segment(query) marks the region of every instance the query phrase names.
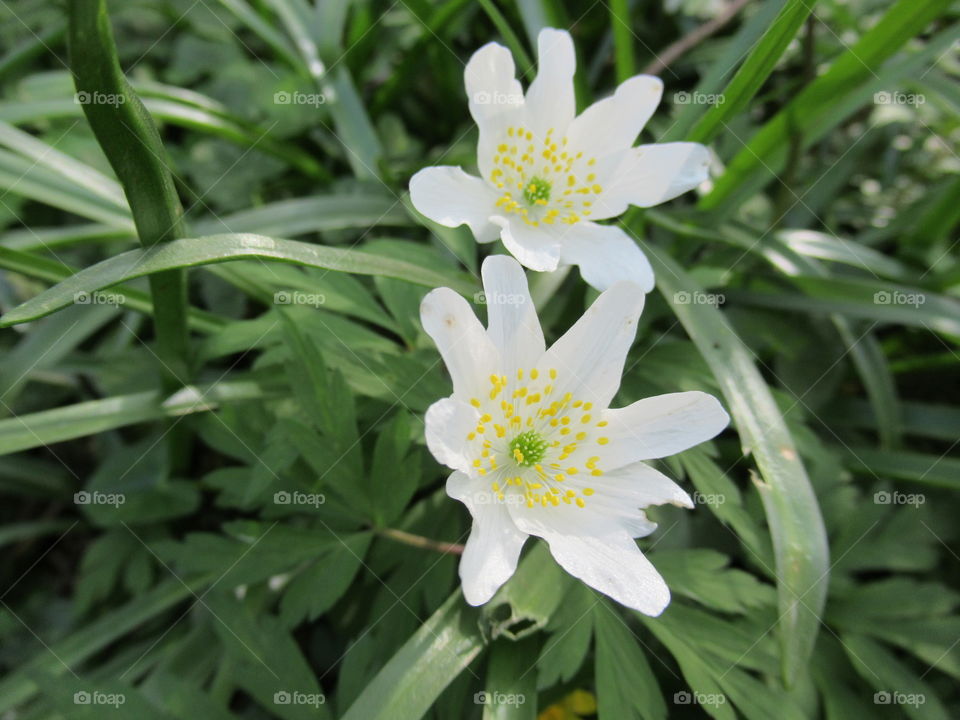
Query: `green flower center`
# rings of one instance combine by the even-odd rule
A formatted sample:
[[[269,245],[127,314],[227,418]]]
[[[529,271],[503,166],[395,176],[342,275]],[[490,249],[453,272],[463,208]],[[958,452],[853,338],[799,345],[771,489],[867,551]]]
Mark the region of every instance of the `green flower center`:
[[[523,189],[523,195],[528,205],[545,205],[550,199],[551,184],[547,181],[538,177],[533,177]]]
[[[540,463],[545,456],[548,444],[537,431],[529,430],[515,437],[511,442],[509,446],[510,451],[517,464],[526,467],[530,467]]]

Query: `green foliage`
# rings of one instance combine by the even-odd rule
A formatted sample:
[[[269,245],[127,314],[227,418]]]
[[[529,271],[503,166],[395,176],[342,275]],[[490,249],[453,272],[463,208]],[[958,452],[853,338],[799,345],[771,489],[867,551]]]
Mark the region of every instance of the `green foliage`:
[[[560,0],[485,1],[138,0],[127,2],[20,0],[0,5],[0,545],[0,713],[32,718],[390,719],[750,718],[952,717],[960,704],[960,587],[957,583],[960,291],[956,249],[959,15],[948,1],[749,2],[723,26],[699,33],[729,2],[615,0],[589,8]],[[713,442],[656,463],[693,495],[696,509],[650,508],[659,529],[640,544],[671,589],[673,602],[657,619],[628,612],[560,570],[542,541],[528,540],[516,575],[482,608],[469,607],[460,595],[456,556],[471,528],[469,513],[444,493],[446,474],[424,446],[423,417],[428,405],[450,393],[450,381],[419,321],[419,303],[430,288],[447,285],[476,303],[481,257],[504,248],[476,245],[468,228],[441,228],[414,211],[405,192],[410,176],[425,165],[475,166],[476,133],[463,91],[463,62],[487,41],[508,45],[525,84],[533,77],[537,32],[547,25],[570,28],[578,48],[577,105],[582,109],[680,41],[684,48],[661,72],[665,100],[641,141],[701,141],[716,151],[713,178],[698,194],[621,218],[656,267],[658,291],[649,295],[615,406],[660,393],[699,389],[720,396],[735,423]],[[561,335],[595,298],[574,272],[528,276],[549,343]]]

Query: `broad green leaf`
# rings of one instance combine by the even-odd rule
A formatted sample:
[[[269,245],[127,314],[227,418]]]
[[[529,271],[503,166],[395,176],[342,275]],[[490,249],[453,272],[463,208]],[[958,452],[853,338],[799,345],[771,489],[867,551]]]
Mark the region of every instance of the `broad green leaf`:
[[[673,303],[673,310],[701,352],[720,384],[746,453],[753,455],[762,475],[755,483],[763,501],[774,544],[778,585],[779,627],[782,646],[782,673],[786,682],[792,682],[812,652],[826,596],[829,557],[826,534],[817,501],[802,463],[780,412],[748,349],[739,339],[719,310],[711,305]],[[658,279],[658,288],[669,303],[679,291],[702,292],[680,266],[663,252],[648,247]]]
[[[497,640],[491,645],[483,691],[474,696],[474,703],[483,705],[483,720],[535,720],[537,716],[536,674],[534,670],[538,648],[537,638],[529,637],[516,642],[505,639]]]
[[[155,420],[211,410],[226,402],[255,399],[263,396],[263,390],[253,382],[217,382],[207,388],[189,386],[165,400],[158,392],[150,391],[85,402],[0,420],[0,455],[96,434],[120,427]]]
[[[485,642],[479,628],[477,611],[467,607],[458,590],[435,612],[371,680],[360,695],[342,716],[341,720],[393,720],[398,717],[417,720],[425,715],[438,696],[484,649]]]

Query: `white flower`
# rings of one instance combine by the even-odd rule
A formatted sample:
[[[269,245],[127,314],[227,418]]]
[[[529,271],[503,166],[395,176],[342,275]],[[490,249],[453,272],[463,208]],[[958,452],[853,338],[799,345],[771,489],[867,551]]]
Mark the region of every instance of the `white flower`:
[[[648,292],[654,287],[653,271],[643,253],[621,227],[593,222],[618,216],[630,205],[649,207],[671,199],[707,180],[709,151],[698,143],[681,142],[632,146],[659,103],[664,85],[657,77],[638,75],[622,83],[612,96],[596,103],[575,118],[573,78],[576,63],[572,40],[566,31],[543,29],[538,38],[539,71],[524,97],[509,50],[493,42],[474,53],[465,70],[465,81],[470,111],[479,128],[478,161],[481,179],[452,166],[427,167],[410,179],[411,202],[424,215],[447,228],[468,224],[478,242],[485,243],[500,238],[510,253],[528,269],[551,272],[562,265],[579,265],[584,280],[601,291],[624,279],[635,282]]]
[[[426,442],[436,459],[454,470],[446,484],[448,495],[466,504],[474,520],[459,568],[466,601],[474,605],[484,604],[515,571],[522,545],[529,534],[545,539],[558,563],[574,576],[625,605],[651,615],[659,614],[669,602],[669,588],[633,541],[655,530],[641,508],[668,503],[692,508],[690,497],[673,481],[642,462],[674,454],[713,437],[727,425],[729,418],[715,398],[700,392],[683,392],[647,398],[622,409],[608,409],[617,388],[644,302],[644,292],[634,283],[622,282],[603,292],[576,324],[548,350],[521,266],[509,257],[498,255],[486,258],[482,270],[490,326],[485,330],[466,301],[447,287],[429,292],[421,306],[421,322],[436,344],[453,379],[453,395],[434,403],[426,412]]]

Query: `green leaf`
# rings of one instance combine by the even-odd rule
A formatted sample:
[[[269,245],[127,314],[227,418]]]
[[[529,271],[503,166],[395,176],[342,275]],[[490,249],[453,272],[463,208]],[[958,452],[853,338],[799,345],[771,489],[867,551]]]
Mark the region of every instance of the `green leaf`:
[[[919,720],[947,720],[951,715],[941,703],[932,687],[880,644],[861,635],[844,633],[841,637],[841,643],[853,666],[860,675],[876,692],[874,704],[895,705],[897,712]]]
[[[807,147],[871,98],[872,92],[861,92],[862,88],[879,79],[882,66],[911,38],[919,33],[951,4],[949,0],[931,0],[921,3],[910,0],[898,0],[884,16],[834,62],[829,69],[804,88],[756,134],[728,165],[726,171],[716,182],[713,190],[699,202],[702,209],[712,209],[725,202],[729,207],[734,190],[753,191],[759,185],[768,182],[784,167],[790,145],[789,138],[795,134],[801,135],[803,148]],[[950,44],[955,33],[941,33],[942,44],[930,42],[925,45],[924,54],[929,51],[934,58]],[[911,67],[908,63],[899,63],[892,73],[899,77]],[[803,8],[795,8],[794,13],[803,12]]]
[[[459,591],[451,596],[417,631],[372,679],[360,695],[351,705],[340,720],[392,720],[401,717],[411,720],[417,720],[425,715],[438,696],[483,650],[485,643],[477,622],[478,612],[467,607]]]
[[[722,91],[723,102],[714,104],[686,136],[685,140],[706,143],[713,139],[726,123],[739,113],[746,109],[749,102],[774,70],[776,64],[812,11],[816,0],[789,0],[767,29],[730,82]]]
[[[567,590],[574,582],[553,559],[545,542],[538,542],[523,558],[513,576],[483,607],[481,611],[485,635],[493,639],[503,636],[514,639],[521,639],[545,627],[565,596]]]
[[[92,292],[134,278],[175,269],[248,258],[293,263],[343,272],[392,277],[431,287],[446,285],[467,294],[473,292],[473,284],[459,276],[451,277],[426,268],[356,250],[333,248],[294,241],[247,234],[231,234],[177,240],[146,249],[124,252],[83,270],[4,315],[0,320],[0,328],[40,318],[70,304],[78,292]]]
[[[536,674],[533,670],[535,665],[538,649],[537,638],[529,637],[517,642],[503,639],[494,642],[491,647],[483,693],[474,696],[474,703],[483,703],[483,720],[535,720],[537,713]]]
[[[751,609],[775,604],[776,594],[772,587],[762,584],[751,574],[728,567],[730,559],[719,552],[706,549],[692,550],[662,550],[650,555],[651,561],[662,575],[673,593],[683,595],[722,612],[735,613],[746,613]]]
[[[560,682],[569,682],[581,667],[587,655],[593,635],[593,615],[591,611],[597,602],[595,594],[581,583],[574,583],[565,597],[564,601],[553,615],[546,629],[550,634],[543,646],[537,661],[538,669],[538,687],[542,689],[550,688]]]
[[[255,607],[253,601],[239,601],[232,593],[216,592],[205,597],[201,604],[211,615],[209,621],[223,644],[227,655],[234,663],[231,679],[252,696],[263,708],[285,720],[305,720],[330,718],[331,714],[316,676],[297,644],[276,616]],[[294,694],[301,699],[294,702]]]
[[[123,75],[114,42],[105,0],[70,0],[69,42],[71,71],[74,75],[78,97],[113,98],[113,102],[88,101],[81,104],[93,131],[119,179],[130,207],[141,244],[147,248],[183,236],[182,210],[168,166],[164,159],[164,150],[153,121]],[[158,347],[165,387],[173,389],[184,384],[189,374],[186,316],[186,281],[184,271],[173,267],[150,278]]]
[[[763,501],[772,536],[776,559],[782,652],[782,672],[786,682],[792,682],[812,652],[826,596],[829,557],[826,534],[816,497],[783,418],[754,362],[754,358],[718,309],[710,305],[673,303],[673,310],[695,343],[720,384],[743,443],[745,452],[753,454],[763,479],[754,481]],[[658,288],[669,303],[679,291],[703,292],[681,267],[661,250],[647,246],[658,280]]]
[[[312,566],[296,574],[285,589],[280,605],[280,616],[286,626],[292,628],[304,621],[313,621],[332,607],[348,589],[356,575],[364,565],[364,558],[372,537],[370,533],[358,533],[345,538],[319,557]]]
[[[960,490],[960,459],[948,457],[940,453],[934,454],[921,453],[902,450],[893,451],[864,447],[846,447],[842,456],[847,467],[852,471],[872,477],[892,478],[955,491]]]
[[[49,282],[57,283],[73,275],[76,271],[72,268],[56,261],[0,246],[0,268]],[[124,285],[118,285],[110,291],[123,297],[123,308],[150,315],[154,309],[149,294]],[[213,333],[225,327],[226,319],[196,308],[188,308],[188,326],[202,333]]]
[[[255,399],[263,396],[261,389],[255,384],[247,382],[220,382],[204,388],[190,386],[166,400],[158,392],[150,391],[85,402],[0,420],[0,455],[96,434],[116,428],[153,420],[212,410],[224,402]]]
[[[0,712],[5,712],[31,698],[41,690],[35,678],[37,672],[49,673],[58,677],[64,675],[69,667],[77,666],[128,633],[191,596],[199,589],[210,583],[213,577],[206,576],[185,582],[179,579],[172,579],[157,586],[119,608],[102,615],[95,621],[50,648],[44,648],[20,670],[0,681]]]
[[[647,720],[659,720],[667,717],[667,708],[657,680],[652,671],[639,641],[624,621],[606,600],[601,600],[592,611],[596,640],[595,671],[599,720],[633,720],[638,717]]]

